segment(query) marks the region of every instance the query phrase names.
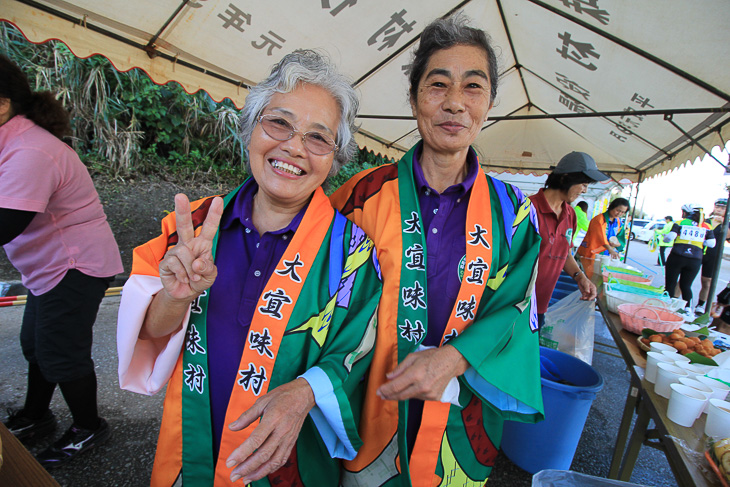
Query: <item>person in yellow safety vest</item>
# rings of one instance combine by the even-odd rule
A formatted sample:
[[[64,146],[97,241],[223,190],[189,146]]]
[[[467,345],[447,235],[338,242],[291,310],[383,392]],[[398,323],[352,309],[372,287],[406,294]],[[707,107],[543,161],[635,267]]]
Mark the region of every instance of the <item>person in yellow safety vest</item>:
[[[671,252],[666,262],[665,275],[665,289],[675,298],[675,290],[678,280],[682,298],[688,303],[684,310],[685,321],[693,321],[695,317],[692,305],[692,284],[700,270],[705,248],[714,248],[716,242],[715,237],[709,226],[704,222],[702,206],[693,204],[684,204],[682,208],[682,220],[674,224],[671,230],[664,237],[664,241],[668,242],[674,239],[674,244]]]
[[[576,230],[573,236],[572,244],[573,248],[579,245],[588,229],[589,225],[589,220],[587,215],[588,205],[586,201],[579,201],[574,208],[576,216]]]
[[[670,232],[674,223],[672,216],[665,216],[665,225],[660,229],[654,229],[654,236],[655,244],[659,250],[659,254],[657,258],[657,265],[663,267],[666,265],[666,259],[665,252],[667,247],[672,247],[674,242],[671,239],[668,243],[664,241],[664,235]]]

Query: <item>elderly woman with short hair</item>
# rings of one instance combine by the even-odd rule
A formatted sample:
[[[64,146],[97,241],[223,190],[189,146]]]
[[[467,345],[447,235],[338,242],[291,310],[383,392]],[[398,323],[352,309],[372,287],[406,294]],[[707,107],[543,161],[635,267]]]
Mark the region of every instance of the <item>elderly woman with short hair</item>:
[[[423,31],[410,74],[410,101],[422,140],[398,162],[359,173],[333,195],[333,204],[367,232],[375,241],[385,283],[379,308],[377,344],[368,382],[361,427],[364,445],[354,462],[347,462],[343,485],[393,486],[482,485],[493,467],[501,441],[503,420],[537,421],[543,417],[536,318],[532,300],[540,238],[536,230],[536,217],[529,200],[516,188],[484,174],[472,145],[484,124],[497,94],[498,72],[494,49],[483,31],[468,26],[462,16],[433,22]]]
[[[223,198],[211,197],[190,204],[184,194],[175,196],[175,213],[163,219],[161,236],[135,249],[132,275],[125,286],[120,311],[118,333],[121,387],[143,393],[154,393],[167,384],[164,412],[151,482],[153,486],[220,486],[239,481],[256,486],[280,485],[335,486],[340,478],[339,458],[352,459],[361,443],[357,431],[359,404],[350,404],[372,357],[376,321],[375,312],[381,289],[372,243],[361,230],[332,208],[320,185],[350,158],[357,147],[353,139],[357,99],[351,84],[314,51],[297,51],[284,57],[265,81],[252,88],[242,112],[242,137],[245,142],[252,177]]]

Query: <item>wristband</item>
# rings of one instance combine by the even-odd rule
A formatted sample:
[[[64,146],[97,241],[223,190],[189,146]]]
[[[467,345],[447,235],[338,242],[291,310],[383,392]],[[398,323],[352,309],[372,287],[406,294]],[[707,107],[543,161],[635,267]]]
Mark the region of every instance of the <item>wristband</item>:
[[[580,270],[576,272],[575,272],[572,277],[575,281],[576,279],[576,278],[580,273],[581,275],[581,271]]]

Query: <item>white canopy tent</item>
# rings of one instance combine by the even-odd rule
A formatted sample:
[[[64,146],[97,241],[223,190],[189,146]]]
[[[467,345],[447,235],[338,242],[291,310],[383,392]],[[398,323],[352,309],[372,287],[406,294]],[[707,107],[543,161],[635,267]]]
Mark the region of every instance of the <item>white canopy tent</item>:
[[[486,171],[543,175],[565,154],[576,149],[593,155],[601,170],[620,180],[638,181],[676,167],[729,140],[730,118],[730,32],[725,24],[729,11],[727,0],[704,0],[700,4],[678,0],[341,0],[269,0],[265,1],[219,0],[0,0],[0,19],[16,25],[32,43],[60,38],[77,56],[104,55],[122,72],[138,66],[159,83],[178,81],[189,93],[204,89],[216,100],[228,97],[241,106],[249,87],[257,82],[282,55],[298,48],[321,48],[352,78],[362,96],[360,145],[396,158],[418,139],[407,98],[406,68],[420,33],[430,20],[461,10],[479,27],[489,32],[500,51],[500,89],[493,108],[476,144]]]
[[[527,195],[533,194],[543,187],[547,176],[537,176],[529,174],[516,174],[489,172],[488,175],[495,177],[506,183],[512,184],[518,187]],[[589,186],[587,192],[579,198],[591,201],[596,201],[607,197],[611,193],[622,187],[614,181],[608,180],[607,181],[594,183]]]

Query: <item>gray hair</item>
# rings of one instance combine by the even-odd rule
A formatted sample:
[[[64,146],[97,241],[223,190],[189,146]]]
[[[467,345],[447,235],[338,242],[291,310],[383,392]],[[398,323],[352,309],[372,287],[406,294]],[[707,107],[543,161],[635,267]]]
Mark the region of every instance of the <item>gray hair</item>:
[[[353,157],[358,148],[353,134],[359,129],[355,124],[355,118],[359,109],[359,100],[350,80],[338,71],[325,55],[312,50],[297,50],[285,56],[272,69],[271,74],[262,82],[251,88],[240,117],[240,136],[246,152],[247,167],[250,171],[248,148],[257,119],[269,103],[274,93],[289,93],[301,84],[309,84],[321,87],[328,91],[336,101],[340,109],[340,120],[335,141],[338,147],[334,155],[334,160],[329,175],[331,177],[337,174],[341,167]]]
[[[488,64],[488,73],[490,85],[490,101],[494,101],[497,95],[498,77],[498,66],[496,54],[490,37],[482,30],[469,26],[469,18],[459,12],[448,18],[436,20],[427,25],[421,35],[418,47],[415,51],[411,65],[408,73],[410,86],[409,88],[411,100],[415,102],[417,98],[418,84],[426,69],[431,56],[437,51],[450,48],[459,45],[473,46],[484,50]]]

